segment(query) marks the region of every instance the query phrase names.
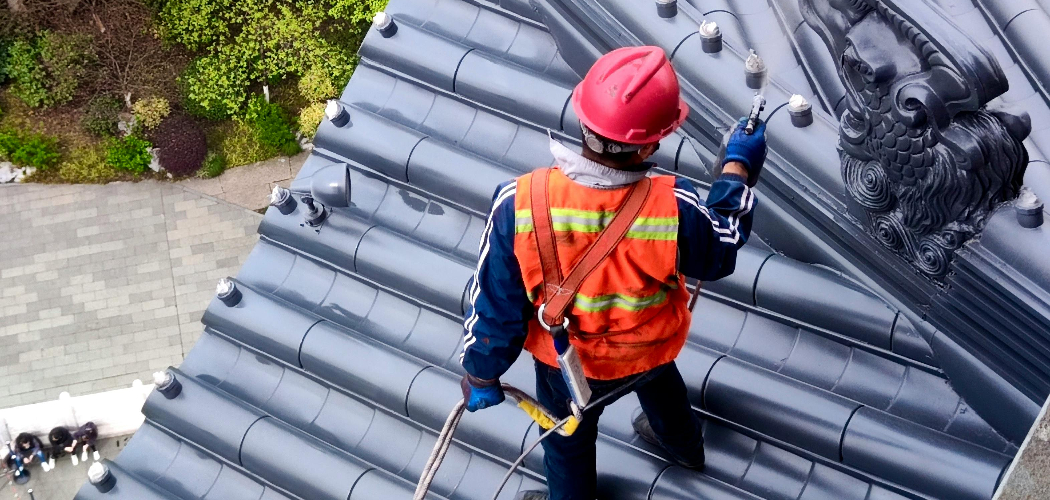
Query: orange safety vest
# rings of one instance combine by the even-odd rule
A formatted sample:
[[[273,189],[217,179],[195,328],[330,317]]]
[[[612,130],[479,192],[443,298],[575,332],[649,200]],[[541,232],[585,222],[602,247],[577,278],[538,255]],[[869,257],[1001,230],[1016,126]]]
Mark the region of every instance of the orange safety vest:
[[[675,181],[673,176],[653,176],[651,191],[640,212],[624,238],[587,278],[579,289],[567,315],[570,319],[570,341],[579,353],[586,377],[600,380],[612,380],[643,372],[674,360],[685,343],[691,318],[688,308],[689,294],[684,285],[684,278],[677,270],[678,206],[673,192]],[[566,274],[591,246],[625,200],[630,188],[598,189],[576,184],[556,168],[549,173],[548,202],[562,274]],[[531,184],[534,173],[518,177],[515,199],[515,227],[514,250],[529,298],[537,308],[545,302],[543,274],[531,211]],[[525,347],[537,360],[553,367],[559,366],[552,336],[534,316],[529,322]]]

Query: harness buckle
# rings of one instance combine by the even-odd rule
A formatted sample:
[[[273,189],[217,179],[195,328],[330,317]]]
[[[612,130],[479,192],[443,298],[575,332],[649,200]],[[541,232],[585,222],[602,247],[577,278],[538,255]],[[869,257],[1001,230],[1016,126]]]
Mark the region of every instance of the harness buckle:
[[[546,331],[550,332],[555,336],[561,335],[567,333],[569,329],[569,318],[565,316],[561,325],[551,326],[544,321],[544,312],[546,305],[545,303],[541,304],[537,312],[537,318],[539,323]]]

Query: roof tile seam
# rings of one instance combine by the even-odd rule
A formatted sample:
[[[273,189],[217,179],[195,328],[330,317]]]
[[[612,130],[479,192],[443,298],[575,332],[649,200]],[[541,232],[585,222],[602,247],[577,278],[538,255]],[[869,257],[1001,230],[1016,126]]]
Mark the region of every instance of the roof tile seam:
[[[1001,28],[987,7],[984,5],[983,0],[974,0],[975,5],[985,18],[993,32],[997,35],[1005,46],[1015,62],[1022,70],[1032,87],[1042,95],[1045,102],[1050,106],[1050,90],[1035,76],[1035,72],[1025,58],[1021,57],[1021,53],[1011,39],[1006,34],[1005,27]],[[1009,22],[1013,21],[1022,13],[1031,11],[1036,9],[1028,9],[1012,17]]]
[[[817,463],[870,485],[875,485],[907,497],[926,500],[932,500],[926,496],[876,475],[859,469],[844,463],[812,452],[799,446],[781,440],[771,435],[763,433],[710,412],[694,407],[694,411],[700,414],[703,418],[761,443],[786,451],[811,462]]]
[[[435,305],[418,299],[413,296],[394,288],[376,281],[344,267],[332,263],[315,255],[266,236],[261,235],[266,241],[291,253],[309,258],[314,262],[325,265],[330,269],[349,278],[363,283],[376,289],[390,294],[420,308],[455,321],[461,321],[461,315],[451,313]],[[280,300],[284,300],[270,293],[259,291]],[[342,325],[338,325],[342,328],[348,328]],[[303,307],[295,306],[299,309]]]
[[[243,350],[252,351],[266,357],[269,362],[282,367],[286,370],[290,369],[314,383],[326,388],[330,393],[334,390],[348,395],[353,400],[364,403],[372,409],[374,413],[379,412],[402,421],[406,421],[423,435],[432,430],[408,416],[407,395],[411,393],[411,383],[406,394],[406,413],[404,417],[376,402],[347,388],[345,388],[303,368],[298,368],[276,357],[271,353],[256,348],[244,342],[209,327],[213,332],[232,344],[238,346]],[[219,391],[229,399],[256,411],[261,415],[247,427],[238,448],[238,462],[243,461],[240,455],[245,439],[251,428],[263,419],[271,419],[288,429],[292,433],[324,444],[332,450],[368,466],[367,470],[379,470],[403,481],[398,472],[383,469],[353,453],[353,451],[333,445],[322,438],[303,429],[271,413],[267,410],[218,387],[202,381],[197,377],[185,374],[194,379],[204,387]],[[171,431],[162,424],[150,419],[151,424],[166,431],[181,441],[191,443],[195,448],[206,449],[201,445]],[[422,362],[426,365],[413,376],[413,385],[417,376],[428,368],[441,368]],[[379,342],[368,336],[360,335],[374,342]],[[399,350],[400,354],[412,357],[412,355]],[[262,477],[250,472],[245,472],[253,477]],[[208,454],[214,455],[209,448]],[[299,499],[299,495],[290,495]],[[374,421],[374,416],[369,425]]]
[[[311,330],[316,326],[321,323],[327,321],[323,318],[317,320],[309,327],[307,329],[300,340],[299,346],[298,346],[296,359],[298,364],[300,368],[303,368],[302,357],[303,345]],[[282,376],[283,379],[283,373]]]
[[[148,425],[178,442],[182,446],[187,446],[203,454],[223,467],[228,467],[253,481],[264,488],[264,493],[267,488],[277,492],[291,499],[302,499],[302,497],[287,490],[271,483],[259,475],[245,468],[240,464],[241,460],[240,453],[248,430],[259,421],[267,417],[263,414],[250,424],[241,438],[241,442],[238,446],[238,464],[233,462],[219,455],[210,449],[177,433],[161,423],[149,418],[144,419],[144,425]],[[156,479],[147,480],[138,473],[123,467],[124,472],[133,476],[161,491],[178,498],[174,493],[158,484],[156,480],[166,476],[161,473]],[[116,460],[119,466],[120,457],[118,456]]]
[[[377,470],[377,468],[373,466],[368,466],[370,467],[365,467],[363,471],[358,476],[354,482],[351,486],[346,500],[352,500],[353,494],[356,488],[358,483],[369,473],[373,471]]]
[[[844,456],[844,447],[845,437],[852,419],[855,415],[864,405],[859,405],[853,409],[843,426],[839,440],[839,450],[838,457],[840,463],[845,463]]]
[[[760,317],[794,328],[800,328],[809,332],[850,348],[856,348],[878,357],[888,360],[902,366],[911,366],[941,378],[945,378],[943,371],[938,368],[887,350],[841,333],[804,322],[790,316],[757,306],[750,305],[702,288],[701,293],[703,297],[711,299],[748,314],[754,314]]]
[[[656,485],[664,474],[674,465],[667,463],[667,465],[657,473],[651,483],[648,491],[646,496],[646,500],[651,500],[656,488]]]
[[[1036,8],[1031,8],[1029,9],[1023,10],[1019,12],[1012,17],[1002,26],[1001,31],[1005,34],[1006,31],[1008,31],[1010,24],[1019,17],[1024,14],[1030,12],[1039,10]]]
[[[512,113],[471,99],[458,93],[448,91],[423,80],[384,65],[371,59],[361,58],[361,63],[380,72],[396,78],[401,79],[439,95],[442,95],[467,106],[483,111],[519,125],[526,126],[540,132],[546,132],[549,128]],[[552,132],[566,138],[572,138],[563,130],[552,130]],[[399,125],[418,131],[418,129],[393,121]],[[491,161],[486,157],[469,152],[473,155]],[[543,75],[532,73],[539,77]],[[438,142],[450,144],[445,141]],[[509,61],[507,65],[513,65]]]
[[[800,491],[795,500],[801,500],[807,489],[810,484],[813,474],[816,468],[817,464],[816,462],[811,462],[810,466],[805,479],[803,481],[803,485]],[[869,483],[869,489],[871,486]]]

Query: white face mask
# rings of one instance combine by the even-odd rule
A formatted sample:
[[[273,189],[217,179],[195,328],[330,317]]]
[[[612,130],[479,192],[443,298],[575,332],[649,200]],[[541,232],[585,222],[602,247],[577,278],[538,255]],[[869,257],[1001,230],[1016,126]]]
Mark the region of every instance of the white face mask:
[[[625,171],[611,168],[586,158],[572,150],[553,138],[552,134],[548,131],[550,138],[550,149],[556,164],[568,178],[584,186],[601,189],[609,189],[616,188],[637,182],[647,175],[648,171]]]

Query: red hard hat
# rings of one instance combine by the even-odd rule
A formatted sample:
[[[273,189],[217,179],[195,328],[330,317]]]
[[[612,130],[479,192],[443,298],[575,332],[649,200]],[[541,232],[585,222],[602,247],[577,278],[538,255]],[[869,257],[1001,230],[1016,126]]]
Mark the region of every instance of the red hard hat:
[[[576,86],[572,96],[573,108],[583,124],[597,134],[614,141],[629,144],[646,144],[656,142],[672,133],[686,118],[689,108],[681,98],[677,77],[663,49],[653,46],[619,48],[601,57],[591,68],[581,83]]]

